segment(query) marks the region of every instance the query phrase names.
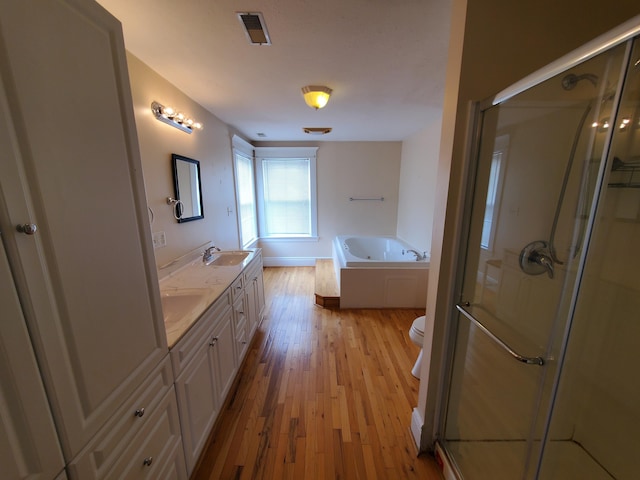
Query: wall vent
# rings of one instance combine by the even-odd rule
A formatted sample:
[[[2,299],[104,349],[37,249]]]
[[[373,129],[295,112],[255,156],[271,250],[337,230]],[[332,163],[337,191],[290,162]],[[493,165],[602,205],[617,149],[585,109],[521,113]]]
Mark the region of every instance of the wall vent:
[[[303,132],[312,135],[324,135],[329,133],[333,130],[332,129],[331,127],[303,127]]]
[[[264,19],[261,13],[246,13],[242,12],[236,14],[242,24],[250,44],[255,45],[271,45],[270,37],[267,31]]]

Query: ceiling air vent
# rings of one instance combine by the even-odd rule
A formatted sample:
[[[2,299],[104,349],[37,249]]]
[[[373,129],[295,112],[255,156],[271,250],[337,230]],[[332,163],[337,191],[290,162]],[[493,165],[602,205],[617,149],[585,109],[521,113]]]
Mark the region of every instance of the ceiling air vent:
[[[265,23],[261,13],[236,13],[243,26],[249,42],[253,45],[271,45],[270,37],[267,31]]]
[[[331,127],[303,127],[303,132],[312,135],[324,135],[329,133],[333,130],[332,129]]]

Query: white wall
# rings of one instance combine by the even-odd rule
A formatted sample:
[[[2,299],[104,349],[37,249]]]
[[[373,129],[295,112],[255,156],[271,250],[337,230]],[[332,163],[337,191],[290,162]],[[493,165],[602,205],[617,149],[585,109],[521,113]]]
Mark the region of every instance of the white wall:
[[[429,252],[431,248],[431,242],[438,156],[440,145],[441,123],[439,118],[403,141],[402,146],[401,164],[399,189],[397,235],[419,250]]]
[[[154,219],[151,227],[153,232],[165,231],[167,246],[155,249],[156,265],[161,266],[199,246],[208,241],[212,241],[222,248],[238,248],[239,243],[236,219],[230,132],[226,124],[196,103],[137,58],[128,53],[127,57],[138,137],[140,146],[147,201],[154,214]],[[173,178],[171,160],[171,153],[177,153],[200,161],[204,209],[204,219],[180,224],[174,219],[171,208],[166,202],[167,196],[174,196]],[[150,108],[152,101],[172,106],[204,123],[204,130],[188,134],[155,119]]]
[[[127,57],[148,202],[154,214],[152,232],[165,232],[167,246],[155,250],[157,266],[163,265],[210,240],[223,248],[239,248],[236,218],[230,127],[191,99],[129,52]],[[309,142],[304,145],[318,146],[317,163],[318,198],[318,241],[263,241],[259,242],[267,265],[313,265],[316,258],[331,257],[331,240],[338,234],[398,235],[420,250],[430,250],[432,216],[435,193],[435,174],[441,124],[438,119],[402,142]],[[201,161],[204,208],[204,219],[180,224],[173,218],[171,209],[166,203],[166,197],[174,195],[171,165],[171,152]],[[204,129],[190,135],[158,121],[151,115],[150,105],[152,101],[175,106],[203,123]],[[349,197],[371,197],[384,196],[384,201],[349,201]],[[293,146],[299,143],[282,143],[258,142],[255,146]]]
[[[318,213],[318,241],[275,240],[259,241],[266,265],[313,265],[316,258],[331,257],[331,241],[337,234],[371,234],[396,235],[398,203],[398,193],[402,144],[398,142],[311,142],[304,145],[319,146],[317,155]],[[378,197],[384,197],[384,201],[350,201],[349,197]],[[295,143],[284,144],[279,143],[259,142],[255,146],[289,146],[300,145]]]

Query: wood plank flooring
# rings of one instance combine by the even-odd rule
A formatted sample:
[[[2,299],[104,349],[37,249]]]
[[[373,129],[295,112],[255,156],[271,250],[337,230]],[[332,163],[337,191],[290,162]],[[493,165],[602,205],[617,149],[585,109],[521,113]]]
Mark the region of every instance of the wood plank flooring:
[[[314,267],[309,267],[265,268],[266,307],[264,320],[249,351],[239,378],[216,424],[208,446],[192,479],[220,479],[405,479],[440,480],[442,476],[432,457],[425,455],[417,456],[409,428],[412,408],[417,404],[418,380],[411,376],[410,371],[419,349],[407,337],[411,322],[424,311],[418,310],[330,310],[314,305]]]
[[[315,287],[314,291],[316,304],[325,308],[339,308],[340,304],[340,292],[332,259],[317,259],[315,266]]]

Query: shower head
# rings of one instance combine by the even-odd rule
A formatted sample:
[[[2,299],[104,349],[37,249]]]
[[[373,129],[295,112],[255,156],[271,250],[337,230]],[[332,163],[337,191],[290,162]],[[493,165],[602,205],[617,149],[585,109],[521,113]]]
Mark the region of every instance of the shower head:
[[[583,80],[587,80],[591,82],[595,86],[597,85],[598,77],[593,74],[586,73],[581,75],[569,74],[563,77],[561,82],[563,89],[568,90],[572,90],[577,85],[579,81]]]

